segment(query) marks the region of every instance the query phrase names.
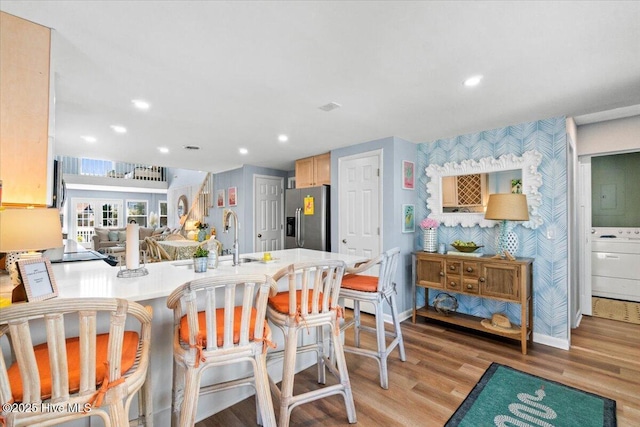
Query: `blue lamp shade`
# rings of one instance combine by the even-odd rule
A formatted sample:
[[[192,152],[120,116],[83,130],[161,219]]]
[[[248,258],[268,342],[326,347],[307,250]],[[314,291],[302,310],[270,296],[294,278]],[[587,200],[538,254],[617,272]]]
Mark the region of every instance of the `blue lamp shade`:
[[[505,250],[514,255],[516,254],[519,244],[517,235],[513,231],[514,224],[509,221],[528,221],[529,219],[527,200],[525,194],[503,193],[498,194],[490,194],[485,215],[485,219],[501,221],[497,243],[497,255],[503,255]]]

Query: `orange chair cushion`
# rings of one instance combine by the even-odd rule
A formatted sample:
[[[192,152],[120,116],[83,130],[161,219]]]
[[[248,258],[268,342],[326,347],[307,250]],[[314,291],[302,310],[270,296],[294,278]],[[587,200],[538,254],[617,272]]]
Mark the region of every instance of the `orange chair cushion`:
[[[278,312],[285,314],[289,314],[289,291],[283,291],[268,299],[268,305]],[[301,293],[303,292],[300,290],[296,290],[296,301],[298,301],[298,308],[300,307]],[[313,295],[313,291],[309,291],[308,301],[309,307],[311,307]],[[322,301],[323,295],[320,292],[319,301]]]
[[[379,277],[374,276],[351,274],[344,275],[342,280],[341,287],[347,289],[364,292],[377,292]]]
[[[217,346],[222,346],[224,342],[224,309],[220,308],[216,310],[216,318]],[[234,319],[233,344],[239,343],[240,337],[240,328],[242,309],[241,305],[234,308]],[[199,335],[204,341],[206,346],[206,315],[204,311],[198,312]],[[180,338],[184,343],[189,343],[189,334],[187,317],[186,315],[181,318],[180,327]],[[252,307],[249,328],[249,340],[252,341],[255,333],[255,326],[257,311]],[[264,321],[265,328],[263,337],[268,335],[269,331],[268,327]]]
[[[40,379],[41,397],[44,401],[52,396],[52,383],[48,347],[46,342],[34,347],[35,356]],[[78,393],[80,386],[80,360],[79,337],[66,338],[67,363],[68,367],[69,393]],[[121,372],[125,373],[132,367],[135,361],[138,347],[139,338],[138,333],[131,331],[125,331],[124,335],[121,365]],[[109,333],[96,335],[96,385],[101,386],[106,373],[106,368]],[[14,363],[7,369],[13,396],[15,402],[22,402],[23,396],[23,387],[18,364]]]

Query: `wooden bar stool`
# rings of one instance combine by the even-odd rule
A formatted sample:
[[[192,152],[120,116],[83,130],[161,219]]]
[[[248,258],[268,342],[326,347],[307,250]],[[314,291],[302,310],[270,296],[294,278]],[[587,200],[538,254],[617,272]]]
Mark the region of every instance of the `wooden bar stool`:
[[[342,281],[340,298],[352,299],[354,304],[354,317],[342,326],[342,331],[354,325],[355,338],[354,342],[355,346],[345,346],[343,351],[375,358],[379,364],[381,388],[388,389],[388,379],[387,358],[397,345],[401,361],[406,361],[406,357],[400,325],[397,312],[395,284],[393,280],[395,276],[400,252],[400,248],[394,248],[367,262],[361,264],[354,268],[347,268],[347,272]],[[375,329],[361,324],[360,313],[360,302],[372,303],[375,309],[376,325]],[[366,349],[360,347],[360,330],[376,332],[377,342],[377,351]],[[385,300],[389,306],[393,322],[394,332],[385,332],[383,307]],[[360,274],[375,267],[379,266],[378,277]],[[392,341],[387,346],[386,341],[387,336],[392,337]]]
[[[278,424],[281,427],[288,426],[292,410],[299,405],[337,394],[343,394],[349,423],[357,422],[354,403],[339,331],[339,320],[341,309],[337,304],[339,299],[340,285],[345,269],[344,261],[327,261],[292,264],[282,269],[273,276],[276,281],[286,277],[288,284],[288,290],[270,296],[267,311],[267,317],[272,323],[283,331],[284,339],[284,351],[269,354],[269,358],[284,357],[283,366],[283,377],[280,390],[270,377],[271,390],[278,396],[280,405]],[[318,383],[325,384],[325,366],[335,375],[340,383],[313,390],[294,396],[293,391],[297,354],[311,351],[317,352],[318,376]],[[312,328],[316,328],[316,343],[298,346],[298,336],[300,331],[306,334]],[[335,352],[336,366],[331,361],[331,353],[324,345],[324,328],[330,329],[331,342]]]
[[[275,287],[274,279],[265,275],[231,275],[205,278],[188,282],[174,290],[167,300],[167,306],[174,311],[174,340],[173,349],[174,357],[173,374],[172,425],[183,427],[194,425],[199,395],[241,386],[254,386],[256,393],[257,423],[269,427],[276,426],[274,411],[270,393],[266,361],[267,347],[270,343],[271,335],[265,319],[267,300],[271,287]],[[202,373],[211,368],[225,369],[228,365],[250,362],[253,369],[253,375],[240,379],[201,386]],[[243,302],[236,306],[236,300]]]
[[[153,426],[152,404],[148,374],[151,322],[151,313],[139,304],[122,299],[102,298],[56,299],[18,304],[0,309],[0,339],[8,338],[9,349],[16,360],[7,368],[4,353],[0,359],[0,403],[20,403],[32,411],[5,411],[4,406],[1,413],[7,426],[23,426],[52,425],[91,416],[99,416],[106,426],[128,426],[130,405],[134,396],[138,394],[139,416],[133,425]],[[100,333],[102,319],[109,317],[107,332]],[[70,337],[65,335],[65,328],[79,332]],[[34,346],[33,341],[40,341],[39,336],[44,336],[44,342]],[[135,330],[125,330],[125,321],[129,329],[135,325]]]

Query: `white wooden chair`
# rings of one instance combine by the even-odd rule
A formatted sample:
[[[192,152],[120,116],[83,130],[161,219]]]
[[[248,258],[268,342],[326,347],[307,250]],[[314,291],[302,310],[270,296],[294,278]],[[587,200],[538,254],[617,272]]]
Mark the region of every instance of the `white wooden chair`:
[[[172,234],[168,234],[165,238],[166,241],[179,240],[187,240],[185,237],[180,234],[174,233]]]
[[[129,426],[129,410],[133,397],[138,394],[139,416],[133,425],[153,426],[153,414],[148,373],[151,321],[151,312],[137,303],[119,299],[105,298],[56,299],[17,304],[0,309],[0,336],[3,352],[0,362],[0,400],[3,405],[1,414],[7,426],[48,426],[91,416],[99,416],[106,426]],[[31,410],[7,411],[5,404],[18,404]],[[101,320],[110,320],[103,329]]]
[[[340,335],[339,324],[341,309],[337,304],[345,265],[343,261],[325,260],[326,261],[300,263],[287,266],[274,275],[275,280],[285,279],[288,283],[288,290],[280,293],[272,293],[267,310],[267,318],[284,333],[284,351],[269,354],[270,359],[280,356],[284,357],[282,382],[280,388],[270,379],[271,388],[278,398],[280,406],[278,423],[279,427],[288,426],[292,410],[299,405],[337,394],[343,395],[349,423],[356,423],[356,412]],[[317,353],[318,375],[318,383],[325,384],[325,366],[338,378],[338,383],[313,390],[294,396],[293,391],[297,353],[313,351]],[[300,332],[305,334],[313,328],[316,330],[316,343],[298,346],[298,336]],[[324,328],[330,329],[331,345],[327,349],[324,342]],[[331,348],[335,349],[335,366],[332,362]]]
[[[276,285],[271,277],[263,275],[233,275],[229,276],[209,277],[188,282],[174,290],[167,300],[167,306],[174,311],[174,374],[172,409],[172,425],[181,427],[194,425],[199,395],[205,393],[241,386],[254,386],[256,391],[257,423],[268,427],[277,425],[270,393],[266,361],[267,347],[270,343],[271,335],[265,317],[267,300],[271,287]],[[246,364],[247,360],[253,366],[253,376],[201,387],[201,378],[204,371],[213,368],[223,369],[232,364]],[[241,301],[241,305],[236,305],[236,301]]]
[[[354,325],[355,336],[354,341],[355,346],[345,346],[344,351],[375,358],[379,364],[381,388],[388,389],[388,378],[387,359],[390,353],[398,346],[401,361],[406,361],[406,358],[401,329],[397,311],[395,283],[393,281],[396,273],[400,251],[398,247],[385,252],[377,257],[353,268],[347,268],[347,272],[342,281],[341,298],[352,299],[354,306],[353,318],[342,326],[343,331]],[[360,302],[371,303],[375,309],[376,327],[372,328],[361,324],[360,307]],[[360,330],[366,330],[376,333],[377,341],[377,350],[364,349],[360,347]],[[385,300],[389,306],[395,332],[385,332],[383,307]],[[379,267],[378,277],[360,274],[377,266]],[[386,340],[387,336],[393,337],[388,346]]]

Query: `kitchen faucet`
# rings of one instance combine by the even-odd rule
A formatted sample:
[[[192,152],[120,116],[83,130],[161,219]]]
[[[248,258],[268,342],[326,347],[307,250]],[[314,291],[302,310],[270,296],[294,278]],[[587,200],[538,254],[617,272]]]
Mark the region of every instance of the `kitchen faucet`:
[[[224,228],[223,232],[228,234],[229,228],[229,218],[232,216],[234,219],[234,232],[233,255],[233,266],[239,265],[239,252],[238,229],[238,220],[237,216],[235,212],[231,210],[228,210],[224,218],[224,222],[223,224]]]

